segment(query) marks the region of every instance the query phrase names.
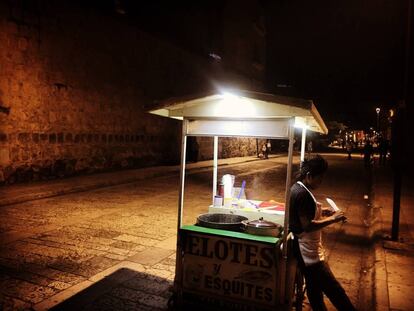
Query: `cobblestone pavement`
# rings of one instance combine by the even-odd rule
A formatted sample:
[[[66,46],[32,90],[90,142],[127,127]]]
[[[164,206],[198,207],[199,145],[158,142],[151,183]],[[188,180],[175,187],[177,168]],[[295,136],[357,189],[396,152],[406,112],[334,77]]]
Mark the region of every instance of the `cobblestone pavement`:
[[[51,308],[65,310],[166,310],[174,275],[178,189],[178,175],[150,179],[112,187],[5,206],[0,209],[0,218],[4,220],[0,224],[0,310],[22,310],[26,309],[45,310]],[[328,195],[337,201],[348,212],[349,220],[347,224],[339,224],[326,231],[329,261],[334,272],[343,284],[353,301],[363,310],[368,289],[368,281],[362,272],[368,257],[363,238],[366,234],[364,223],[367,217],[362,197],[365,190],[363,171],[359,174],[359,162],[346,163],[344,156],[329,156],[331,168],[325,184],[317,194],[323,197]],[[285,159],[274,158],[266,161],[258,161],[220,168],[221,173],[233,173],[240,179],[246,179],[251,197],[268,199],[272,198],[283,199],[285,176]],[[185,205],[192,207],[184,215],[184,223],[194,223],[196,216],[205,212],[211,200],[211,168],[205,168],[187,175]]]

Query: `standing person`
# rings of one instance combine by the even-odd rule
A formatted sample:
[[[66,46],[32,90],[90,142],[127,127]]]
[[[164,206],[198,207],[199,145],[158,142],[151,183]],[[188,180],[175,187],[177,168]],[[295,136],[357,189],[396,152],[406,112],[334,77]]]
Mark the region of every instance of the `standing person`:
[[[349,139],[346,144],[346,150],[348,154],[348,158],[346,159],[351,160],[352,156],[351,157],[352,153],[352,143]]]
[[[302,164],[297,176],[297,181],[291,188],[289,211],[290,215],[289,222],[289,229],[294,235],[294,246],[297,259],[306,281],[307,293],[312,309],[316,311],[327,310],[323,298],[323,293],[327,296],[336,308],[339,310],[349,311],[356,310],[352,304],[345,291],[333,274],[328,264],[325,260],[325,252],[322,243],[322,234],[321,229],[329,225],[347,219],[342,212],[333,212],[327,209],[323,209],[320,203],[317,202],[311,191],[318,188],[328,167],[327,161],[318,155],[310,159],[306,159]]]
[[[189,136],[187,139],[187,143],[186,156],[187,162],[193,162],[193,163],[198,161],[199,149],[199,145],[197,141],[197,137]]]
[[[386,159],[388,151],[388,140],[382,137],[379,143],[379,164],[381,165],[385,165],[386,163]]]
[[[309,157],[310,156],[313,150],[313,145],[312,141],[309,141],[307,145],[308,153]]]
[[[263,144],[262,147],[263,158],[266,159],[268,159],[268,152],[266,144]]]
[[[371,143],[368,139],[365,143],[365,145],[363,150],[364,158],[364,163],[366,168],[370,167],[371,163],[372,154],[373,152],[373,148]]]

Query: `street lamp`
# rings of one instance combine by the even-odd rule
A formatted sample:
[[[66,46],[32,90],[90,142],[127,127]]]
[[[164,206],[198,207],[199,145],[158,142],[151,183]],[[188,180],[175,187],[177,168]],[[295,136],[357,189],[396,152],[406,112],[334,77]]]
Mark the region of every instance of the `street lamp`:
[[[379,118],[380,108],[378,107],[376,108],[377,118],[377,132],[379,132]]]

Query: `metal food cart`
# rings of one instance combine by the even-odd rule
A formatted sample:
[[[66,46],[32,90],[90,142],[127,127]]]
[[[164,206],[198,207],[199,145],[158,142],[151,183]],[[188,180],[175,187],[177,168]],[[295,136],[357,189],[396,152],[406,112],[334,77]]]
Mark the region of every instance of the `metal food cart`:
[[[178,225],[176,263],[174,286],[173,305],[181,309],[196,309],[263,310],[288,310],[292,308],[293,301],[297,301],[300,309],[302,288],[301,278],[297,278],[296,262],[291,254],[288,231],[289,215],[289,201],[291,180],[294,137],[294,127],[302,128],[301,159],[304,160],[306,131],[310,130],[327,134],[327,128],[312,101],[269,94],[238,90],[232,90],[230,93],[215,92],[183,99],[174,99],[166,101],[161,108],[150,112],[158,115],[183,120],[182,133],[180,184],[178,210]],[[221,213],[240,214],[242,210],[214,206],[214,199],[217,193],[218,143],[219,137],[244,137],[268,139],[283,139],[289,141],[288,152],[286,185],[284,201],[285,209],[281,221],[284,229],[281,237],[254,235],[241,232],[202,227],[192,224],[183,224],[184,188],[187,140],[189,136],[213,137],[213,162],[212,203],[209,208],[209,213],[216,213],[218,208]],[[259,213],[255,211],[242,214],[250,218],[260,218]]]

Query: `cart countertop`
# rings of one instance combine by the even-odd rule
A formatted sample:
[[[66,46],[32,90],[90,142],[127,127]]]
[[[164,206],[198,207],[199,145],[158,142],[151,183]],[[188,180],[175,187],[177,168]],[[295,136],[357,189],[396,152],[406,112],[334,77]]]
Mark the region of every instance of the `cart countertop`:
[[[181,227],[182,230],[186,230],[195,232],[211,234],[216,235],[229,237],[255,241],[259,242],[263,242],[275,244],[278,244],[281,239],[276,237],[268,236],[262,236],[249,234],[241,232],[239,232],[224,230],[209,228],[193,225],[185,225]]]

